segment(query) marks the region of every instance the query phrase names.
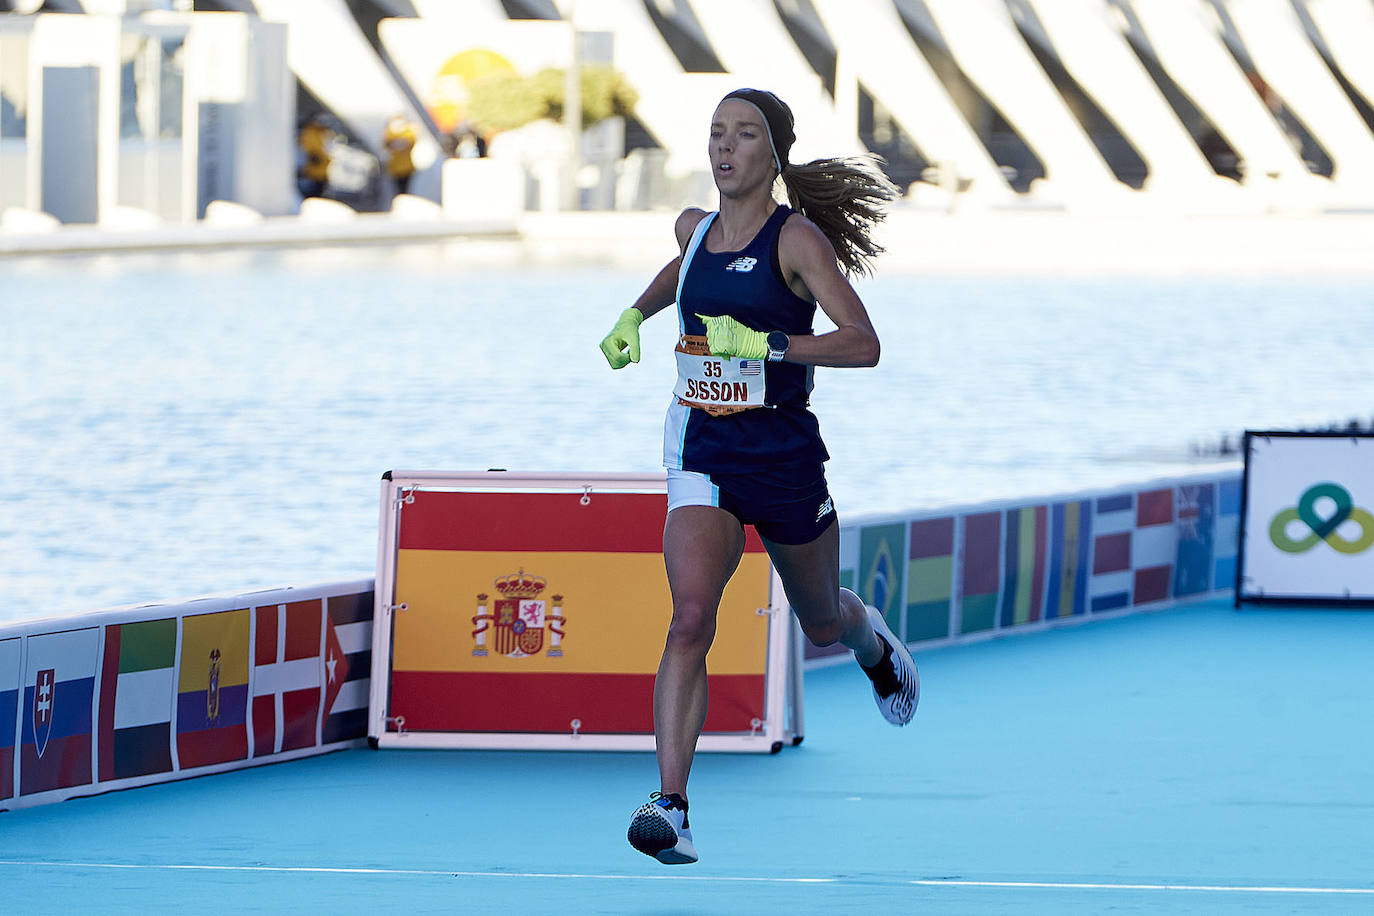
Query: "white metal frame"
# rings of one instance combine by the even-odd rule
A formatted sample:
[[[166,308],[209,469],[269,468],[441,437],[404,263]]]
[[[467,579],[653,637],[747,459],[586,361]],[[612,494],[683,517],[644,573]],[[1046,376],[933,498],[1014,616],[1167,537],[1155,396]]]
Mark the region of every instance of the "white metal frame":
[[[578,473],[392,471],[382,477],[368,736],[373,747],[561,750],[652,751],[655,747],[653,734],[590,734],[451,732],[416,732],[394,727],[388,718],[390,687],[393,617],[396,607],[396,574],[401,510],[414,490],[554,492],[609,492],[666,493],[666,474]],[[775,753],[788,743],[800,743],[803,718],[803,694],[800,638],[776,572],[772,567],[768,608],[759,610],[769,616],[765,685],[765,717],[752,732],[702,734],[697,745],[699,751]]]

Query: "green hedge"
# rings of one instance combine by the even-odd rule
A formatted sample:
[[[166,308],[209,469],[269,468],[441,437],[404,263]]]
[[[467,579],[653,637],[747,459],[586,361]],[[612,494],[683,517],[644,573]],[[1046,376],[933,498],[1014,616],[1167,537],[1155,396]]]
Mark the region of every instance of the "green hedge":
[[[565,70],[548,67],[530,77],[499,75],[476,81],[469,86],[468,119],[479,132],[487,136],[516,128],[542,118],[563,121]],[[582,125],[584,129],[609,117],[632,115],[639,96],[622,74],[605,65],[590,65],[581,68],[581,89]]]

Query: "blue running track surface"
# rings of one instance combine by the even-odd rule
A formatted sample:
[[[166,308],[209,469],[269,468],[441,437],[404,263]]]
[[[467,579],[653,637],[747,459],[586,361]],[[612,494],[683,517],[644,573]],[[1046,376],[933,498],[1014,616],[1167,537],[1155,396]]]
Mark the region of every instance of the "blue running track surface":
[[[1374,613],[1324,610],[1234,610],[1221,601],[917,654],[923,681],[922,705],[910,728],[893,729],[880,718],[861,672],[852,663],[807,674],[807,740],[774,756],[702,755],[693,771],[691,820],[701,863],[668,868],[633,851],[624,840],[629,815],[658,786],[652,755],[357,750],[0,815],[0,911],[14,914],[135,911],[274,912],[670,913],[853,912],[866,905],[875,913],[1374,912]]]

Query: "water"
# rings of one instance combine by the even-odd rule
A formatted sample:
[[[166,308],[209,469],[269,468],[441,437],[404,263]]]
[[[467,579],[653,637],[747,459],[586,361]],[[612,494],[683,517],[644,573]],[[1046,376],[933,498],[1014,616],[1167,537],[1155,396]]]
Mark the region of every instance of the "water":
[[[521,262],[501,248],[466,244],[303,251],[0,260],[0,468],[8,491],[0,503],[0,620],[30,618],[205,593],[367,576],[374,570],[379,476],[388,469],[644,471],[660,467],[662,415],[671,385],[674,324],[664,315],[644,325],[645,362],[613,374],[596,348],[600,338],[653,274],[653,269]],[[1068,491],[1197,471],[1188,447],[1244,428],[1319,423],[1374,414],[1374,305],[1368,283],[1353,280],[928,277],[892,268],[859,286],[883,341],[883,362],[872,370],[818,370],[814,405],[833,456],[828,473],[843,515]]]

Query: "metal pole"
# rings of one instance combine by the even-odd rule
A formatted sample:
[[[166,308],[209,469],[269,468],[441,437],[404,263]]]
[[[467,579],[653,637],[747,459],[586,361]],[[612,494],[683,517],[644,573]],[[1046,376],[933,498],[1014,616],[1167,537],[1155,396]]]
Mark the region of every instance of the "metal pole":
[[[572,0],[567,6],[567,19],[571,27],[572,46],[569,66],[565,72],[564,122],[568,140],[568,153],[565,163],[563,182],[563,205],[566,210],[580,210],[580,194],[578,184],[578,175],[581,164],[581,126],[582,114],[580,72],[581,48],[575,18],[576,2]]]

